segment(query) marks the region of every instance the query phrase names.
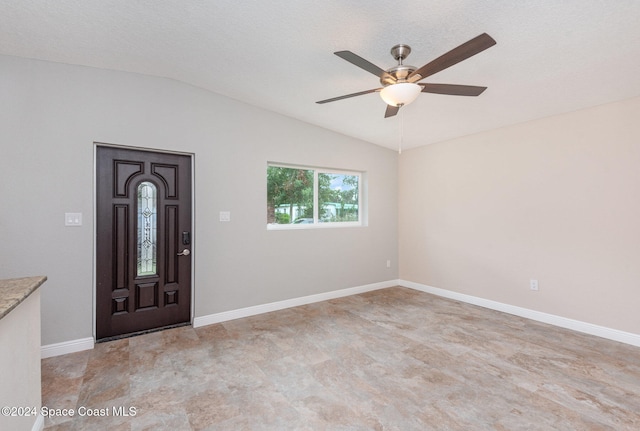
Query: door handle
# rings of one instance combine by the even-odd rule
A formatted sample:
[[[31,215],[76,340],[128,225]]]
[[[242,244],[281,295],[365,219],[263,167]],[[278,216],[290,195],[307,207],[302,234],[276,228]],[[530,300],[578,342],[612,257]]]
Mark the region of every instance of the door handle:
[[[190,255],[190,250],[185,248],[182,252],[176,254],[179,256],[186,256]]]

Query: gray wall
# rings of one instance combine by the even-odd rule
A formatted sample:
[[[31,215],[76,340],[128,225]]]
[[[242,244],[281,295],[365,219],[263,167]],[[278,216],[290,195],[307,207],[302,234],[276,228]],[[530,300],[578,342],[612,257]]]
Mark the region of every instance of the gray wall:
[[[214,313],[389,280],[397,279],[397,153],[229,99],[176,81],[140,75],[0,56],[0,170],[2,177],[2,209],[0,213],[0,278],[47,274],[48,282],[42,287],[42,345],[92,337],[93,292],[94,142],[195,153],[195,317]],[[269,161],[366,171],[368,182],[368,227],[269,232],[266,228],[266,165]],[[83,212],[83,227],[64,227],[64,212]],[[231,223],[218,222],[219,211],[231,211]],[[392,260],[392,268],[386,268],[386,259]]]

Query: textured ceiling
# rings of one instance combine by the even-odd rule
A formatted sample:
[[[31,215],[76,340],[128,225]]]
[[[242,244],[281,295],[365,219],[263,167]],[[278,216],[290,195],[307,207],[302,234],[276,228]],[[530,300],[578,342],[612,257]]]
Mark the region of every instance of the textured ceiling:
[[[262,1],[222,0],[0,0],[0,54],[140,73],[176,79],[235,99],[390,148],[398,148],[401,116],[404,127],[403,148],[415,147],[468,134],[640,95],[640,0],[536,0],[532,1],[406,0],[400,3],[380,0],[274,0]],[[333,51],[350,50],[384,69],[397,64],[388,52],[393,45],[404,42],[413,48],[407,63],[418,67],[485,31],[494,38],[498,45],[425,80],[429,82],[488,86],[480,97],[462,97],[425,94],[401,110],[402,115],[384,120],[385,105],[376,93],[322,105],[313,103],[318,100],[379,87],[378,78],[333,55]]]

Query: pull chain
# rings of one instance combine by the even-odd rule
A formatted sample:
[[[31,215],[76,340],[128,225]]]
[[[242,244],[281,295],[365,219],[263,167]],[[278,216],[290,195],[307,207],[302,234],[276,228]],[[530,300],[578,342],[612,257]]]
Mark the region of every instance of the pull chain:
[[[404,123],[403,118],[403,111],[399,111],[400,120],[400,128],[399,126],[400,136],[399,141],[398,154],[402,153],[403,133],[404,126],[403,123]],[[403,105],[401,104],[397,106],[400,108]]]

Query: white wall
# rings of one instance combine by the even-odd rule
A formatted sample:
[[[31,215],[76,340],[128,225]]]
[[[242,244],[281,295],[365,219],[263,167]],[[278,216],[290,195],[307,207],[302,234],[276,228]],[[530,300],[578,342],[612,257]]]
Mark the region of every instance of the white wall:
[[[2,209],[0,213],[0,279],[41,274],[49,277],[42,289],[42,345],[92,337],[93,289],[93,217],[94,141],[195,153],[195,317],[388,280],[397,279],[397,155],[392,151],[256,108],[176,81],[140,75],[0,56],[0,170],[2,177]],[[266,230],[266,161],[366,171],[368,180],[368,227],[359,228],[274,231]],[[83,212],[83,227],[64,227],[64,212]],[[231,211],[231,223],[218,222],[218,211]],[[387,258],[393,262],[391,270],[386,268]]]
[[[640,335],[640,289],[640,97],[628,100],[491,131],[403,152],[399,164],[399,227],[400,277],[405,280]],[[538,279],[540,291],[532,292],[529,288],[529,279]]]

